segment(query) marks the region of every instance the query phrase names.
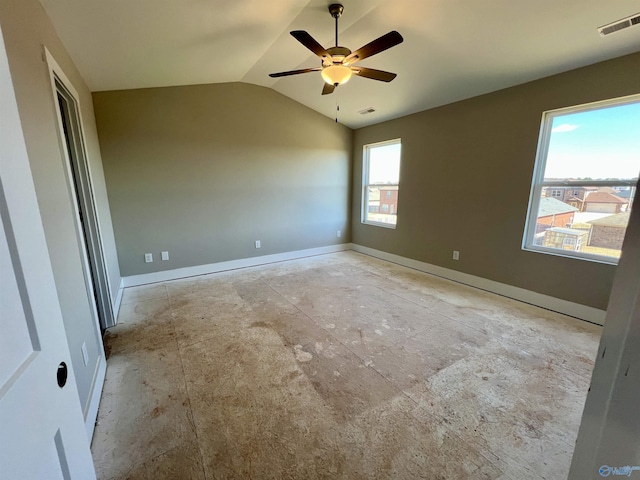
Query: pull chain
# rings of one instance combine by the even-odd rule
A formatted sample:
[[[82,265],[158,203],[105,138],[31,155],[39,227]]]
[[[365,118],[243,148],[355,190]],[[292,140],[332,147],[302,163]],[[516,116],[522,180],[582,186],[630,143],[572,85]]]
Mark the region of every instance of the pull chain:
[[[335,97],[336,101],[336,115],[335,122],[338,123],[338,114],[340,109],[338,99],[338,95],[337,88],[335,93],[336,93]]]

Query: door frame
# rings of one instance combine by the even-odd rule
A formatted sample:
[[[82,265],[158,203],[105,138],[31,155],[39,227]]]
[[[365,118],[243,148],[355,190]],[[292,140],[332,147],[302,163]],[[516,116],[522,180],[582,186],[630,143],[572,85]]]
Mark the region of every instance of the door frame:
[[[105,261],[99,215],[94,199],[92,174],[86,151],[84,127],[80,110],[79,96],[72,83],[46,47],[43,47],[45,60],[48,66],[56,114],[60,147],[64,157],[68,188],[72,197],[75,217],[77,239],[82,245],[85,282],[90,296],[94,299],[96,319],[101,330],[115,326],[111,287]],[[70,105],[69,115],[73,117],[71,122],[73,127],[77,125],[77,130],[69,132],[73,138],[74,158],[70,158],[65,143],[66,137],[62,121],[62,113],[57,99],[59,91]],[[81,212],[84,220],[85,228],[78,219]],[[76,194],[74,171],[76,172],[78,182]],[[94,294],[92,286],[96,289]]]
[[[60,152],[64,159],[63,168],[65,172],[67,187],[73,210],[75,232],[78,245],[85,286],[96,337],[96,341],[99,346],[99,356],[87,404],[83,405],[87,438],[91,440],[95,427],[102,390],[106,374],[106,358],[103,347],[101,318],[108,318],[115,326],[115,321],[111,299],[109,279],[106,270],[102,246],[102,238],[99,227],[99,219],[94,200],[92,178],[84,140],[84,128],[80,111],[79,95],[73,85],[47,48],[43,46],[43,58],[47,65],[51,84],[51,88]],[[58,97],[58,87],[58,82],[65,90],[73,104],[73,114],[77,123],[77,131],[73,132],[75,145],[75,153],[78,160],[78,192],[83,198],[78,197],[74,183],[72,160],[68,152]],[[88,208],[83,216],[89,236],[85,237],[85,230],[80,220],[80,205]],[[97,301],[101,297],[104,301],[106,315],[99,316]],[[96,274],[92,274],[91,263],[91,255],[94,255]],[[93,251],[87,252],[88,247]],[[103,295],[98,293],[99,288]]]

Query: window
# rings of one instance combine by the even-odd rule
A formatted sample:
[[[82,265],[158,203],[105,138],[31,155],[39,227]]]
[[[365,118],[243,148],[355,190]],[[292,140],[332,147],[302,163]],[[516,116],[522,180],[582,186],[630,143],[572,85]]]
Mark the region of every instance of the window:
[[[401,145],[401,140],[396,140],[368,145],[364,146],[363,173],[362,216],[362,223],[391,228],[395,228],[397,223]]]
[[[543,116],[523,244],[523,249],[539,252],[616,264],[620,256],[623,241],[635,197],[640,167],[640,94],[592,104],[545,112]],[[565,190],[573,195],[564,195]]]

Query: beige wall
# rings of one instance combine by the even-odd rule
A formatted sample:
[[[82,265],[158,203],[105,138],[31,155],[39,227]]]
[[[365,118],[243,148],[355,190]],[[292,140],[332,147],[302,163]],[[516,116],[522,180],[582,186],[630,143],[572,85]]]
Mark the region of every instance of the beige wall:
[[[43,44],[49,50],[79,93],[79,100],[84,127],[87,152],[94,183],[94,192],[104,244],[105,257],[112,293],[115,299],[120,280],[114,241],[90,93],[60,41],[50,21],[37,0],[0,0],[0,19],[19,111],[56,284],[81,402],[86,411],[97,365],[99,352],[102,348],[98,330],[93,320],[85,286],[71,192],[68,188],[66,166],[59,144],[53,97],[47,64],[43,60]],[[82,342],[87,344],[90,362],[85,367],[81,355]]]
[[[329,245],[349,241],[352,131],[309,109],[269,89],[242,83],[232,83],[105,92],[93,93],[93,99],[122,276],[146,273]],[[170,261],[160,261],[160,251],[169,251]],[[144,253],[153,253],[154,263],[144,263]],[[262,249],[254,249],[254,240],[262,240]],[[342,231],[342,238],[336,238],[337,229]]]
[[[640,92],[639,70],[640,52],[453,104],[357,130],[354,137],[354,157],[352,223],[352,239],[354,243],[485,278],[600,309],[606,309],[615,270],[614,266],[523,251],[521,246],[541,118],[543,111],[633,94]],[[402,158],[397,229],[393,230],[361,224],[361,205],[362,145],[395,138],[402,138]],[[452,261],[453,249],[461,251],[459,261]]]

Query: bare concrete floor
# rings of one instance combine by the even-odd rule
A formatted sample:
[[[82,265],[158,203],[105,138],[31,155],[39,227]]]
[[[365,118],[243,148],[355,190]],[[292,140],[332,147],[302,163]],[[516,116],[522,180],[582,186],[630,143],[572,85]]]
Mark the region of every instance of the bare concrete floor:
[[[601,330],[597,326],[351,252],[345,252],[125,290],[118,326],[108,331],[108,369],[92,449],[99,479],[305,479],[328,478],[361,479],[566,479]]]

